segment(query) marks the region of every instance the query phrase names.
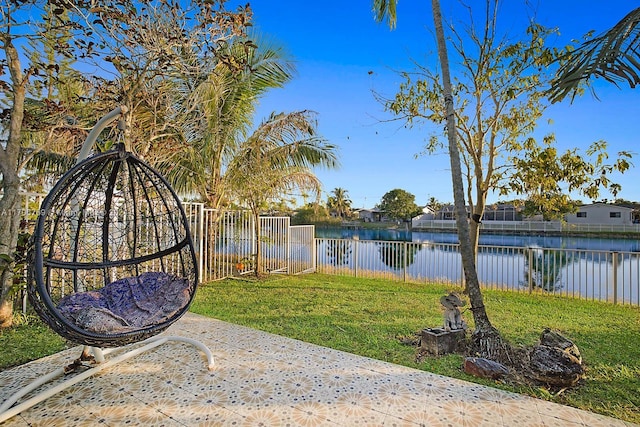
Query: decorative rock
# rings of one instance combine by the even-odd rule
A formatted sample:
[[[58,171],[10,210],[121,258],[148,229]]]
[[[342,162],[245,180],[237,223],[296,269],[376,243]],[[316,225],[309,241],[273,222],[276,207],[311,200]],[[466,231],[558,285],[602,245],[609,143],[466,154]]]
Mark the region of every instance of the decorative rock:
[[[542,345],[560,349],[574,357],[581,363],[582,361],[580,352],[577,346],[571,341],[563,336],[558,332],[550,330],[549,328],[545,328],[541,334],[540,345]]]
[[[542,345],[537,345],[532,351],[530,357],[530,372],[533,378],[545,384],[556,386],[566,387],[575,385],[582,377],[584,371],[580,360],[571,354],[559,348]]]
[[[464,361],[463,368],[466,373],[477,377],[493,379],[499,379],[509,374],[508,368],[497,362],[485,358],[467,357]]]

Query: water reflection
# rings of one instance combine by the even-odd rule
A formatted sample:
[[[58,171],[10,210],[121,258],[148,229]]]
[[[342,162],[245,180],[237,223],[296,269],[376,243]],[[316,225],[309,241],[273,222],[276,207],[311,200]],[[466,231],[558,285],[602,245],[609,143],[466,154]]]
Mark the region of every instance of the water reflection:
[[[375,240],[376,241],[404,241],[411,242],[413,233],[409,230],[387,229],[352,229],[337,227],[316,227],[316,237],[335,239]]]
[[[571,263],[575,262],[573,253],[562,250],[544,250],[540,248],[525,248],[523,253],[524,255],[524,279],[523,286],[540,289],[549,292],[553,292],[561,290],[563,286],[561,281],[564,268]]]
[[[402,243],[386,242],[375,242],[379,252],[382,262],[387,266],[395,270],[399,270],[414,264],[416,255],[422,248],[422,245],[407,245]]]
[[[352,241],[348,240],[334,240],[332,239],[327,241],[326,254],[330,264],[334,266],[346,266],[350,264],[350,260],[352,252]]]
[[[481,234],[479,244],[493,246],[556,248],[610,251],[640,252],[640,239],[623,237],[617,238],[584,237],[562,236],[534,235]],[[380,230],[372,229],[345,229],[338,227],[327,227],[323,228],[316,228],[316,237],[325,238],[371,240],[394,241],[404,241],[418,243],[437,243],[458,244],[457,234],[452,232],[413,232],[406,230],[384,229]]]

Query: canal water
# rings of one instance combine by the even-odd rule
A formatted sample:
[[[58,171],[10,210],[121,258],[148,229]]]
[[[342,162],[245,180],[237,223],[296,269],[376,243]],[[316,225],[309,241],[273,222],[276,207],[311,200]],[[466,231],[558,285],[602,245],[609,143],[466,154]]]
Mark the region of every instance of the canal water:
[[[533,247],[546,248],[625,252],[640,252],[640,239],[629,237],[612,238],[528,235],[485,234],[481,234],[479,244],[489,246],[499,246],[529,248]],[[366,229],[326,228],[316,227],[315,236],[319,238],[366,240],[383,241],[404,241],[418,243],[435,243],[458,244],[458,238],[455,232],[424,232],[390,229]]]

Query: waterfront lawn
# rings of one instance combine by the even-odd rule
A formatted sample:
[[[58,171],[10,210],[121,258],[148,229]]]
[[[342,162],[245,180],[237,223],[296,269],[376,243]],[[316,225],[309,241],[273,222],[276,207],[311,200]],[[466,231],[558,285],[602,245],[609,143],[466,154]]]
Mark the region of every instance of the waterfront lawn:
[[[191,311],[222,320],[361,355],[533,396],[640,424],[640,309],[603,303],[527,294],[485,290],[483,294],[490,320],[515,345],[533,345],[545,327],[557,329],[576,343],[581,351],[586,369],[586,378],[577,388],[553,394],[543,388],[519,387],[469,376],[461,370],[463,358],[458,355],[424,359],[421,363],[415,363],[416,347],[401,344],[399,340],[427,327],[436,327],[442,325],[442,310],[438,299],[450,290],[460,290],[444,285],[432,284],[428,285],[313,274],[297,276],[273,276],[263,281],[229,279],[202,285],[197,292]],[[0,370],[60,351],[65,347],[65,341],[38,321],[30,320],[8,330],[0,331]],[[473,329],[473,318],[467,310],[463,316]]]
[[[193,312],[238,324],[348,352],[529,395],[640,424],[640,309],[550,296],[487,290],[483,292],[488,313],[493,324],[515,345],[534,345],[545,327],[556,329],[576,343],[582,354],[587,376],[578,387],[554,394],[543,388],[516,386],[477,378],[466,374],[460,369],[464,358],[458,355],[424,359],[419,363],[415,362],[416,347],[401,344],[400,340],[424,328],[442,326],[442,311],[439,298],[451,290],[461,290],[445,285],[428,285],[314,274],[295,276],[279,276],[260,281],[229,279],[201,286],[192,307]],[[462,315],[473,329],[473,320],[469,310]]]

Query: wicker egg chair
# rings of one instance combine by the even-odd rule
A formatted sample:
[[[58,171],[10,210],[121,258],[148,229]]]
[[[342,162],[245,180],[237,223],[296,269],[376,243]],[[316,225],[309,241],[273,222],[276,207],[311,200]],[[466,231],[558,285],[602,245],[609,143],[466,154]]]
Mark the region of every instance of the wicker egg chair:
[[[169,184],[158,172],[124,149],[124,145],[118,144],[116,149],[81,160],[59,180],[43,201],[33,236],[30,254],[28,296],[37,313],[54,331],[73,342],[99,348],[121,346],[146,339],[163,331],[187,311],[196,291],[198,275],[195,251],[186,216],[179,199]]]
[[[113,150],[86,158],[98,135],[111,122],[126,112],[125,107],[118,107],[98,122],[83,145],[77,164],[60,179],[43,201],[30,247],[27,289],[30,301],[38,314],[54,331],[73,342],[84,345],[81,356],[73,362],[36,379],[15,392],[0,405],[0,423],[102,370],[171,341],[185,342],[204,352],[209,370],[214,368],[213,355],[206,345],[191,338],[165,335],[157,336],[186,313],[194,297],[198,281],[196,255],[186,216],[179,199],[166,180],[156,171],[119,145]],[[42,384],[64,375],[65,381],[47,389],[41,389]],[[119,353],[119,347],[139,342],[106,362],[104,356],[112,352]],[[20,404],[19,400],[37,390],[42,390]]]

